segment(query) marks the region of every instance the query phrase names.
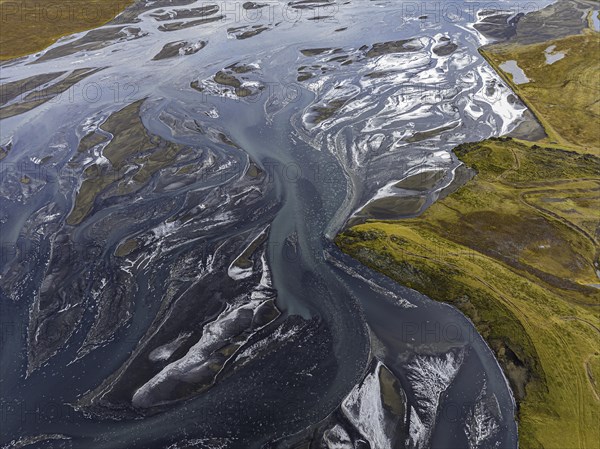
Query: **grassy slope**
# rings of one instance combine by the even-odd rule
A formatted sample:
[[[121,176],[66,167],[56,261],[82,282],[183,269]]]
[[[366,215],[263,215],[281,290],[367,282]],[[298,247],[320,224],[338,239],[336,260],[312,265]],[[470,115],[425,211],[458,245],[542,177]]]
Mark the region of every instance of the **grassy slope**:
[[[598,155],[600,138],[600,100],[599,96],[600,84],[600,34],[591,30],[587,30],[582,34],[537,44],[526,45],[500,44],[484,47],[480,52],[537,116],[549,136],[544,142]],[[515,60],[532,82],[518,85],[512,83],[511,75],[503,73],[498,66],[508,60]],[[552,45],[556,45],[554,52],[565,52],[565,57],[551,65],[547,65],[544,50]]]
[[[395,222],[369,222],[352,228],[338,236],[337,243],[345,251],[370,266],[434,299],[451,303],[468,315],[495,352],[510,382],[519,404],[520,444],[522,448],[595,448],[600,440],[600,319],[599,315],[600,291],[587,285],[599,282],[593,267],[598,260],[600,213],[600,165],[597,117],[600,98],[598,80],[600,70],[598,59],[598,34],[586,30],[585,34],[538,45],[499,45],[487,47],[483,54],[496,67],[506,59],[515,59],[532,82],[513,87],[536,114],[550,136],[536,145],[509,139],[492,139],[479,143],[461,145],[455,150],[460,159],[478,171],[477,176],[460,190],[433,205],[421,217]],[[568,55],[561,61],[546,66],[543,51],[552,43]],[[502,74],[510,85],[509,75]]]
[[[134,1],[131,0],[0,0],[0,8],[2,15],[2,25],[0,29],[0,60],[5,60],[34,53],[43,49],[55,42],[58,38],[78,32],[97,27],[111,20]]]

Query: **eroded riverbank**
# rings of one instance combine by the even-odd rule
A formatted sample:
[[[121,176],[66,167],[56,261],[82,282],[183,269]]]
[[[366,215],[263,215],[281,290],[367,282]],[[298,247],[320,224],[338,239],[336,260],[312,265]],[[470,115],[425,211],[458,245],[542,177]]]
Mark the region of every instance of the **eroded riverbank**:
[[[521,19],[512,39],[483,47],[482,52],[500,71],[503,61],[516,59],[532,79],[523,84],[510,73],[501,74],[532,109],[546,131],[532,143],[504,138],[459,145],[453,152],[477,174],[464,187],[435,203],[421,217],[392,222],[370,222],[348,229],[337,237],[337,245],[363,263],[432,298],[455,305],[469,317],[493,349],[511,385],[519,405],[519,443],[525,447],[586,447],[598,440],[598,360],[596,348],[599,327],[597,277],[600,220],[597,212],[600,163],[597,128],[592,124],[599,114],[588,106],[598,101],[594,78],[600,69],[597,60],[588,57],[599,50],[600,34],[587,27],[587,12],[594,4],[564,1]],[[546,49],[559,47],[565,56],[548,64]],[[537,33],[540,25],[569,19],[566,37],[562,28],[549,26]]]

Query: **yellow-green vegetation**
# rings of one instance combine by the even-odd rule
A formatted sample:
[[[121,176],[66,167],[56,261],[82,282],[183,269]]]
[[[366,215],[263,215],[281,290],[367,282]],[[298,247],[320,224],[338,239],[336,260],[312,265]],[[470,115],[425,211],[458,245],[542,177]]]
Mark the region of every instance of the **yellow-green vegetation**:
[[[102,135],[95,132],[90,132],[81,139],[78,146],[78,152],[82,153],[87,151],[97,145],[104,142],[106,139],[106,137]]]
[[[548,138],[544,143],[566,146],[581,151],[599,154],[600,130],[600,70],[600,33],[587,29],[581,34],[536,44],[524,45],[507,42],[484,47],[480,52],[535,114],[546,130]],[[515,60],[531,82],[516,85],[512,81],[511,75],[503,73],[498,65],[510,60]],[[545,50],[552,45],[556,46],[552,52],[566,54],[563,58],[551,64],[546,63]]]
[[[83,172],[83,181],[76,195],[73,209],[67,218],[67,224],[77,225],[87,217],[92,210],[99,195],[107,197],[129,194],[136,191],[146,184],[155,173],[172,164],[175,159],[189,150],[177,144],[149,135],[140,118],[140,109],[144,100],[139,100],[110,115],[100,129],[114,136],[102,151],[105,162],[91,164]],[[103,135],[93,132],[83,137],[80,142],[77,154],[85,154],[96,145],[107,140]]]
[[[494,350],[510,382],[519,403],[520,439],[522,448],[590,448],[600,440],[598,397],[599,321],[600,290],[587,284],[599,283],[593,266],[597,257],[600,202],[600,158],[520,143],[513,140],[490,140],[477,144],[464,144],[455,151],[464,162],[479,171],[473,181],[428,209],[421,217],[397,222],[369,222],[353,227],[337,237],[337,243],[345,251],[375,269],[435,299],[452,303],[472,319],[478,330]]]
[[[478,143],[460,145],[454,151],[466,165],[476,170],[477,175],[463,187],[434,204],[419,217],[393,222],[370,221],[350,228],[338,236],[336,242],[343,250],[369,266],[434,299],[452,304],[470,318],[495,353],[511,385],[519,406],[518,413],[520,448],[566,449],[599,447],[600,434],[600,281],[597,274],[600,244],[600,139],[598,121],[600,109],[598,34],[586,29],[582,34],[538,44],[521,45],[509,42],[486,47],[482,52],[497,70],[503,61],[515,60],[531,81],[526,84],[514,85],[509,74],[499,72],[532,110],[549,136],[540,142],[528,143],[508,138],[492,139]],[[551,44],[556,46],[554,51],[566,53],[564,58],[550,65],[546,64],[544,52]]]
[[[223,71],[220,71],[215,74],[214,79],[215,82],[222,85],[233,87],[236,94],[240,97],[245,97],[251,95],[252,92],[247,88],[242,87],[242,82],[235,76],[230,74]]]
[[[0,60],[11,59],[40,51],[55,42],[58,38],[74,33],[97,27],[111,20],[129,5],[133,3],[133,0],[71,0],[67,1],[59,0],[0,0],[0,8],[2,16],[2,25],[0,29]]]
[[[115,256],[120,257],[125,257],[130,254],[137,249],[139,245],[137,241],[133,239],[129,239],[121,244],[116,250],[115,252]]]

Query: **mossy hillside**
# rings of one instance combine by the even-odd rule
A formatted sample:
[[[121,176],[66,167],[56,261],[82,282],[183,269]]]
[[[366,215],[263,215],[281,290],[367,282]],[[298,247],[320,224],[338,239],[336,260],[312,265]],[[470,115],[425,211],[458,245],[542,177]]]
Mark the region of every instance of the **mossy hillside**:
[[[520,440],[522,448],[592,448],[600,437],[598,429],[598,347],[600,322],[597,306],[600,302],[600,291],[588,284],[598,283],[594,265],[597,260],[598,234],[589,232],[600,224],[599,214],[600,158],[572,151],[561,151],[506,139],[493,139],[479,143],[461,145],[456,150],[458,157],[479,172],[473,181],[429,208],[421,217],[395,222],[370,222],[351,228],[338,236],[337,243],[346,252],[386,275],[437,300],[452,303],[469,317],[494,351],[508,378],[519,404]]]

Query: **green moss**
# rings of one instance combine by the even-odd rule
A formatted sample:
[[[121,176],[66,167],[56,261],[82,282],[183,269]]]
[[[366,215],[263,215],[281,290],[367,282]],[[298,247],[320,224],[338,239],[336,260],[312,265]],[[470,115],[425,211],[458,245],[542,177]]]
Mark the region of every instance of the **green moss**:
[[[103,152],[104,156],[109,159],[113,167],[117,170],[121,169],[123,161],[131,155],[135,153],[142,153],[152,148],[153,145],[140,118],[140,110],[143,100],[140,100],[129,105],[117,112],[111,115],[102,126],[102,129],[114,135],[114,137],[106,147]]]
[[[106,141],[106,137],[98,133],[94,132],[90,132],[82,138],[78,146],[78,152],[82,153],[86,152],[90,149],[97,145]]]
[[[101,127],[102,130],[112,134],[113,138],[103,150],[103,155],[109,160],[110,164],[94,164],[86,168],[83,174],[84,179],[76,195],[73,209],[66,220],[69,225],[77,225],[91,212],[99,195],[104,194],[108,196],[123,195],[129,194],[138,190],[150,180],[152,176],[160,170],[172,164],[179,156],[183,154],[184,148],[176,144],[162,140],[160,137],[149,135],[140,118],[140,110],[143,99],[127,106],[111,115]],[[101,134],[89,134],[83,137],[79,145],[80,154],[87,151],[93,146],[103,141]]]
[[[370,222],[350,228],[337,237],[336,242],[343,250],[367,265],[436,300],[451,303],[469,317],[494,351],[519,402],[520,437],[521,447],[588,447],[600,437],[597,423],[600,418],[594,373],[599,369],[596,354],[600,320],[595,308],[600,302],[600,291],[587,284],[598,283],[594,267],[599,243],[573,218],[588,215],[588,227],[600,225],[599,216],[589,217],[589,208],[597,205],[600,182],[600,158],[569,151],[559,151],[506,139],[491,139],[483,142],[460,145],[455,151],[460,159],[478,170],[477,176],[459,190],[434,204],[421,217],[395,222]],[[543,197],[561,200],[542,204]],[[562,201],[568,202],[569,208],[561,208]]]
[[[316,115],[314,122],[315,124],[319,124],[335,115],[346,103],[350,99],[346,98],[338,98],[330,101],[327,105],[323,106],[319,106],[313,107],[313,110]]]
[[[137,241],[133,239],[131,239],[124,242],[117,248],[115,252],[115,256],[120,257],[124,257],[130,254],[137,249],[139,245]]]
[[[227,73],[223,71],[218,71],[214,77],[214,81],[219,84],[228,86],[236,88],[241,88],[241,81],[234,76]]]

